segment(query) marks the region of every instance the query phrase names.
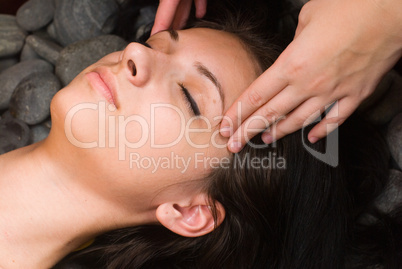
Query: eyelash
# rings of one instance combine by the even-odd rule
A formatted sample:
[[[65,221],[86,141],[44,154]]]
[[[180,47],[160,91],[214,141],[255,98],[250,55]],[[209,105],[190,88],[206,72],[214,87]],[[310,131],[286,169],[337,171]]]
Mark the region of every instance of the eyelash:
[[[184,97],[186,100],[188,108],[190,109],[195,116],[199,116],[201,115],[198,106],[195,101],[192,97],[187,89],[182,83],[179,83],[179,85],[184,96]]]
[[[187,105],[189,110],[196,116],[200,116],[201,114],[197,104],[190,94],[186,87],[181,83],[179,83],[179,85],[181,89],[183,95],[186,100]],[[152,48],[148,43],[143,41],[142,41],[137,42],[141,44],[144,46],[152,49]]]

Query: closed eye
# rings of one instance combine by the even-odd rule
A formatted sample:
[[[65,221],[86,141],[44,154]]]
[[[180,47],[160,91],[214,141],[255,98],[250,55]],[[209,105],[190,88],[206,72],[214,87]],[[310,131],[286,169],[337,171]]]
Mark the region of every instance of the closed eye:
[[[196,116],[200,116],[201,114],[199,108],[197,104],[185,86],[181,83],[179,85],[183,94],[188,107],[191,113]],[[138,43],[142,44],[142,45],[151,49],[152,49],[151,45],[148,43],[144,41],[138,41]]]
[[[200,116],[201,114],[199,108],[197,104],[189,92],[185,87],[183,84],[179,84],[180,87],[188,105],[188,106],[192,113],[193,114],[196,116]]]

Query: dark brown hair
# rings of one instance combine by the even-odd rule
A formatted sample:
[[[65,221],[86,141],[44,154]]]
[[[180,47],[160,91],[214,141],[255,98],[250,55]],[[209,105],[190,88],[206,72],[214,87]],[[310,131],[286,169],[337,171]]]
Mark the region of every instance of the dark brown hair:
[[[332,167],[315,158],[306,150],[305,145],[320,152],[325,152],[326,143],[325,139],[311,145],[301,130],[281,139],[273,146],[261,147],[247,146],[239,153],[232,156],[230,167],[215,169],[204,181],[204,187],[210,198],[212,207],[217,200],[222,204],[226,212],[225,221],[211,233],[197,238],[186,238],[171,232],[161,225],[140,226],[117,230],[100,236],[93,246],[71,257],[72,261],[85,264],[90,268],[193,268],[228,268],[276,268],[280,269],[297,268],[335,269],[340,268],[365,268],[379,264],[385,265],[389,268],[401,268],[401,227],[402,221],[400,209],[387,216],[377,212],[372,202],[382,189],[387,179],[388,154],[382,137],[371,127],[358,118],[351,117],[339,129],[339,163],[337,167]],[[267,158],[284,158],[286,166],[251,166],[247,159],[255,158],[262,159]],[[370,214],[378,220],[373,226],[360,223],[359,218],[364,214]],[[257,145],[264,145],[258,136],[251,141]]]

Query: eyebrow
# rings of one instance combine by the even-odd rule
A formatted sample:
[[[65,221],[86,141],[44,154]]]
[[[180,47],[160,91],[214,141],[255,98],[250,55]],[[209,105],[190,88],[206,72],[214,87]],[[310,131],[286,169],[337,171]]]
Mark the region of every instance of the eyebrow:
[[[179,36],[177,31],[173,29],[168,29],[170,30],[167,30],[172,40],[174,40],[176,42],[180,41],[179,40]]]
[[[224,93],[223,93],[221,85],[215,75],[205,66],[201,63],[199,62],[195,62],[194,66],[196,67],[198,72],[202,75],[204,76],[212,82],[215,86],[218,91],[219,95],[221,99],[222,105],[222,109],[223,111],[224,99]]]
[[[199,62],[195,62],[194,66],[195,66],[199,74],[203,75],[204,76],[212,82],[215,86],[219,94],[221,100],[222,106],[222,112],[224,108],[224,100],[225,100],[223,91],[221,85],[216,77],[206,66]],[[166,30],[173,41],[178,42],[179,40],[179,35],[177,31],[173,29]]]

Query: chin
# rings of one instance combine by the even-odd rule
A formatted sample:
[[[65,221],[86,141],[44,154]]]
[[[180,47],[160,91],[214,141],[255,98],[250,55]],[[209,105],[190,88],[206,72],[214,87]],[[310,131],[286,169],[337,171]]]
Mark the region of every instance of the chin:
[[[81,110],[72,115],[71,111],[79,105],[85,103],[91,103],[96,104],[96,102],[81,101],[84,98],[78,98],[80,97],[71,90],[69,85],[58,92],[53,98],[50,105],[50,111],[52,122],[52,128],[55,128],[65,130],[67,123],[71,118],[71,127],[74,134],[77,133],[77,134],[81,132],[80,130],[85,130],[89,128],[94,122],[97,123],[97,111],[89,110]]]
[[[64,103],[63,102],[63,89],[60,90],[60,91],[56,93],[51,101],[50,108],[50,113],[52,121],[52,125],[54,125],[59,119],[66,118],[64,117],[66,113],[61,113],[61,112],[66,104]]]

